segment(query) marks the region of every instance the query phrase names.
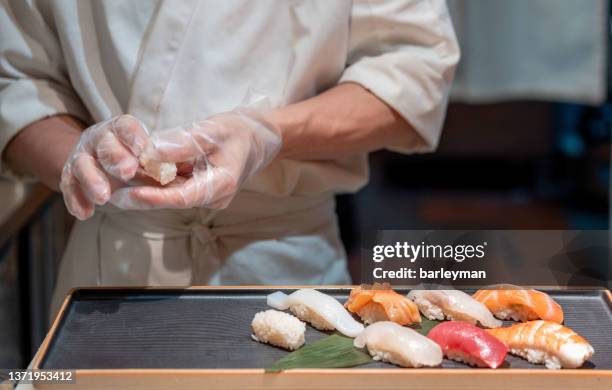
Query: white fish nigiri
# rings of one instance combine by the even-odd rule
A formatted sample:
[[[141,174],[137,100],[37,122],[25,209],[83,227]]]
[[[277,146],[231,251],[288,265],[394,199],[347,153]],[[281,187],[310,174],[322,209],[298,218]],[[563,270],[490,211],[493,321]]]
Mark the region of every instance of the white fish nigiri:
[[[404,367],[437,366],[441,364],[443,358],[443,354],[441,349],[437,343],[430,339],[409,328],[390,321],[381,321],[366,327],[364,331],[355,338],[354,342],[354,346],[358,348],[362,348],[366,346],[370,354],[374,359],[389,362]]]
[[[443,320],[446,318],[452,320],[469,322],[474,325],[478,323],[487,328],[494,328],[502,326],[502,322],[496,319],[484,304],[477,301],[469,295],[459,290],[412,290],[407,296],[416,303],[423,315],[432,320]]]
[[[309,323],[314,327],[321,330],[337,330],[341,333],[349,337],[355,337],[364,330],[363,325],[355,320],[342,304],[332,297],[314,289],[304,288],[296,291],[289,295],[279,291],[269,295],[267,298],[267,304],[272,307],[278,310],[283,310],[290,309],[292,313],[302,320]]]

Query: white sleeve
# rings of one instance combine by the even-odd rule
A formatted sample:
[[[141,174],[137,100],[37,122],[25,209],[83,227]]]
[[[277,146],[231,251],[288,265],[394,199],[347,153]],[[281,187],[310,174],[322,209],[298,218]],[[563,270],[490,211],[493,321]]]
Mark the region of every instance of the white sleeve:
[[[9,142],[21,129],[38,120],[58,114],[70,114],[86,121],[88,120],[88,114],[81,101],[73,89],[69,80],[62,51],[53,26],[48,2],[17,0],[3,0],[0,4],[0,154]],[[7,173],[6,168],[0,165],[0,172]]]
[[[404,117],[420,135],[422,140],[399,141],[387,146],[392,150],[407,153],[433,151],[438,144],[455,67],[460,57],[460,52],[446,5],[445,0],[354,0],[351,18],[348,64],[339,82],[355,82],[365,87]]]

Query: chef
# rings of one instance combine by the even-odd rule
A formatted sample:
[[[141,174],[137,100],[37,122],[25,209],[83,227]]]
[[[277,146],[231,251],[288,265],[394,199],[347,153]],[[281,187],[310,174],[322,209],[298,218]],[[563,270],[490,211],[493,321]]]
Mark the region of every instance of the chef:
[[[446,7],[443,0],[366,0],[174,1],[4,0],[0,9],[0,143],[3,175],[34,178],[62,193],[68,209],[77,219],[63,258],[53,300],[54,311],[69,288],[76,286],[288,284],[344,284],[350,282],[334,209],[334,194],[356,191],[368,181],[367,152],[385,148],[404,153],[430,152],[437,144],[459,50]],[[162,186],[160,173],[172,182]]]

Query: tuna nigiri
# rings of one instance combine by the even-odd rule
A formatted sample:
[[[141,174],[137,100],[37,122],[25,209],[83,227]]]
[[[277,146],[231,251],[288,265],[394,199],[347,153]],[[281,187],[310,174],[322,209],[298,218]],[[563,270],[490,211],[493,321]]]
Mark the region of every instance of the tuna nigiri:
[[[470,295],[458,290],[412,290],[407,297],[415,302],[423,315],[432,320],[441,320],[448,319],[468,322],[474,325],[478,323],[485,327],[492,328],[501,326],[502,322],[494,318],[490,311],[481,303],[472,298]]]
[[[537,320],[518,324],[508,327],[486,330],[503,342],[507,347],[510,353],[526,359],[532,363],[545,364],[548,369],[569,368],[578,368],[595,353],[593,347],[582,337],[570,329],[554,322]]]
[[[455,360],[479,367],[498,368],[503,362],[507,353],[507,348],[502,342],[482,329],[466,322],[458,321],[450,321],[441,323],[432,328],[428,334],[428,337],[436,342],[441,348],[445,356],[450,359]]]
[[[358,348],[363,348],[367,346],[368,351],[374,359],[389,362],[404,367],[411,367],[434,366],[441,364],[443,358],[441,349],[435,342],[411,329],[389,321],[382,321],[368,326],[354,341],[354,346]]]
[[[349,337],[355,337],[365,329],[362,324],[356,321],[340,302],[330,296],[313,289],[305,288],[296,291],[289,295],[279,291],[269,295],[267,298],[267,304],[272,307],[278,310],[283,310],[290,309],[293,314],[300,319],[311,324],[314,327],[321,330],[332,330],[336,329],[341,333]]]
[[[422,322],[421,320],[418,307],[408,298],[392,290],[388,284],[380,284],[376,283],[372,286],[366,285],[362,285],[353,289],[345,306],[350,312],[357,313],[366,324],[370,324],[381,321],[391,321],[403,325]]]
[[[478,301],[484,304],[497,318],[504,319],[511,319],[522,322],[540,319],[554,322],[562,324],[564,315],[561,306],[552,299],[546,293],[531,289],[522,289],[508,284],[508,289],[484,290],[479,290],[472,296]]]

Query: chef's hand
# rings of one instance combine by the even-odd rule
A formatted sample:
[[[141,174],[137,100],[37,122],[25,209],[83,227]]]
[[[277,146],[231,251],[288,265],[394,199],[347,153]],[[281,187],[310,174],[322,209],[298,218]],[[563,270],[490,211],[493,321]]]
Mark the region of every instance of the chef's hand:
[[[112,191],[123,186],[136,175],[139,167],[138,157],[146,147],[148,140],[147,130],[141,122],[129,115],[122,115],[94,125],[86,129],[82,134],[78,143],[73,149],[64,166],[60,182],[60,189],[69,212],[80,220],[85,220],[93,215],[95,205],[103,205],[110,199]]]
[[[226,208],[246,180],[273,160],[279,151],[282,143],[280,130],[265,120],[261,112],[252,108],[239,108],[232,111],[214,116],[206,120],[178,128],[157,132],[151,136],[149,146],[143,154],[151,160],[177,163],[178,177],[167,186],[140,186],[120,189],[114,193],[110,202],[121,208],[130,209],[172,208],[177,209],[200,207],[219,209]]]

